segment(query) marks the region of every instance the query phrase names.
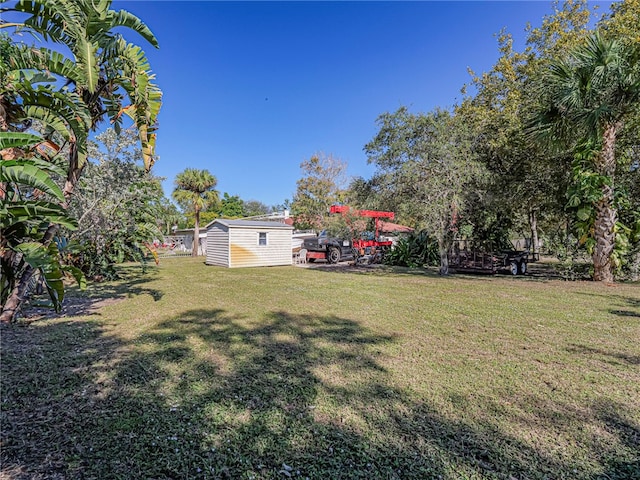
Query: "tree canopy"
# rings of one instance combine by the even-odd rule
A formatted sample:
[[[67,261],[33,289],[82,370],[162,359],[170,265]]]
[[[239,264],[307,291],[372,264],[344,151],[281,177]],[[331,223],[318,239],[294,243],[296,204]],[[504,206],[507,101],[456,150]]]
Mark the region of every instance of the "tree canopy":
[[[346,173],[346,163],[333,156],[320,153],[312,156],[300,164],[303,175],[297,182],[297,189],[291,205],[292,213],[295,219],[297,227],[301,229],[313,229],[320,230],[326,222],[330,206],[343,201],[347,184]]]

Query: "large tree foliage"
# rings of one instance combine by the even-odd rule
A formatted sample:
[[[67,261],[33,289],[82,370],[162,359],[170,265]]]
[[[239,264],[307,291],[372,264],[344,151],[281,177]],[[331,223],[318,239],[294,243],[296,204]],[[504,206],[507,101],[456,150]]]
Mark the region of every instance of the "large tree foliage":
[[[570,178],[570,156],[563,152],[555,152],[530,138],[526,131],[528,117],[536,105],[537,85],[545,67],[550,61],[581,42],[588,35],[588,24],[591,14],[585,1],[569,1],[560,5],[554,4],[554,14],[545,16],[540,27],[528,29],[527,46],[522,52],[515,51],[511,35],[503,30],[498,36],[499,57],[492,69],[479,75],[471,72],[472,80],[463,90],[473,92],[467,95],[457,111],[473,129],[478,139],[475,150],[490,174],[483,185],[479,185],[473,214],[474,236],[489,237],[494,232],[507,229],[513,234],[522,232],[532,240],[532,252],[537,255],[539,229],[549,229],[551,225],[565,224],[565,196]]]
[[[302,162],[300,166],[303,176],[297,182],[297,189],[291,205],[292,213],[295,219],[297,227],[301,229],[311,229],[320,230],[324,228],[329,214],[330,205],[341,203],[344,199],[346,184],[346,163],[331,155],[327,156],[323,154],[314,154],[309,159]]]
[[[231,195],[225,192],[221,200],[220,213],[219,211],[221,217],[230,219],[241,218],[245,216],[244,209],[244,202],[239,195]]]
[[[243,202],[244,217],[248,217],[261,216],[271,213],[271,208],[265,204],[257,200],[247,200]]]
[[[12,146],[2,151],[2,158],[37,158],[61,167],[64,179],[63,198],[57,200],[59,206],[67,209],[86,163],[88,133],[108,117],[119,130],[123,115],[129,116],[135,124],[141,143],[145,165],[148,171],[154,161],[155,125],[161,98],[160,90],[152,83],[153,77],[144,54],[139,47],[126,41],[118,29],[122,27],[134,30],[156,47],[158,43],[144,23],[126,11],[110,10],[111,1],[91,2],[82,0],[38,1],[16,1],[11,7],[1,9],[3,14],[11,10],[20,20],[14,23],[0,22],[0,27],[15,27],[36,33],[47,42],[41,46],[3,41],[0,68],[0,128],[5,138],[14,139],[17,132],[27,131],[36,120],[42,127],[39,141],[27,143],[27,150]],[[26,287],[39,264],[34,261],[19,271],[2,272],[19,279],[3,301],[2,321],[11,321],[22,301]],[[41,234],[23,241],[36,240],[47,252],[52,252],[61,223],[52,219]],[[5,265],[19,264],[18,258],[29,259],[19,249],[4,250],[2,254],[12,258]],[[4,197],[5,204],[13,202],[13,198]],[[32,209],[28,212],[36,217],[39,212]],[[64,49],[56,50],[55,45],[64,45]]]
[[[126,261],[142,261],[149,252],[147,245],[162,237],[161,227],[170,222],[162,220],[165,213],[164,197],[159,179],[145,172],[141,162],[142,156],[137,144],[135,132],[128,128],[118,136],[112,128],[96,136],[96,142],[89,143],[89,160],[71,206],[71,213],[78,219],[79,229],[70,233],[69,238],[77,246],[72,254],[73,263],[89,276],[113,277],[116,273],[112,265]]]
[[[457,113],[472,130],[477,139],[474,150],[490,175],[486,176],[483,183],[476,185],[476,199],[471,219],[474,237],[479,240],[509,236],[509,230],[528,230],[532,239],[533,253],[537,255],[539,219],[563,211],[563,198],[566,187],[565,162],[556,155],[552,155],[525,135],[526,113],[532,109],[531,89],[533,84],[531,64],[536,59],[529,53],[519,53],[513,50],[513,42],[511,36],[503,32],[499,37],[500,57],[492,69],[481,75],[473,74],[471,86],[475,91],[474,96],[468,96],[457,109]]]
[[[378,167],[377,182],[384,184],[387,192],[387,205],[393,203],[396,211],[405,219],[420,229],[424,228],[437,239],[440,256],[440,274],[448,275],[448,253],[460,224],[460,219],[466,209],[468,188],[482,173],[482,169],[474,158],[470,133],[466,125],[448,111],[438,110],[425,114],[412,114],[404,106],[393,113],[385,113],[378,118],[379,131],[372,141],[364,147],[370,161]]]
[[[478,157],[491,173],[486,184],[479,186],[474,216],[475,234],[483,223],[493,231],[495,222],[516,230],[528,220],[534,247],[538,230],[546,231],[547,238],[560,231],[566,245],[575,242],[578,250],[593,246],[593,222],[595,218],[593,187],[598,177],[591,167],[585,171],[584,164],[588,162],[588,149],[575,149],[576,143],[565,142],[563,150],[532,137],[527,129],[532,112],[538,111],[540,98],[549,95],[547,72],[560,62],[571,63],[570,52],[584,45],[592,32],[589,26],[591,14],[586,1],[579,0],[555,4],[553,14],[545,16],[540,27],[528,29],[527,46],[522,52],[514,51],[511,36],[504,32],[498,36],[500,56],[492,69],[480,75],[472,74],[472,83],[465,88],[470,92],[457,110],[475,131]],[[636,33],[640,27],[640,2],[633,0],[612,5],[612,13],[604,17],[597,28],[605,36],[627,46],[631,56],[630,64],[637,64],[639,39]],[[616,142],[619,159],[629,158],[629,154],[638,143],[637,133],[640,129],[640,109],[632,106],[625,116],[626,127],[620,133]],[[634,240],[628,229],[619,223],[615,226],[617,239],[611,259],[614,265],[621,266],[624,251],[629,251],[627,240]],[[632,217],[631,198],[623,193],[630,188],[616,188],[617,207],[625,218]],[[628,161],[618,161],[616,176],[621,184],[633,185],[633,170]]]
[[[12,7],[1,10],[26,15],[20,28],[40,34],[44,40],[65,46],[71,54],[68,58],[61,53],[45,47],[35,48],[21,48],[10,61],[13,68],[12,75],[31,70],[41,71],[65,81],[61,90],[71,91],[81,98],[91,116],[91,128],[95,128],[108,116],[118,131],[122,123],[122,116],[127,115],[134,121],[140,138],[145,166],[149,170],[154,162],[155,124],[160,105],[161,91],[151,82],[154,78],[144,53],[139,46],[129,42],[115,29],[124,28],[135,31],[154,47],[158,47],[157,40],[148,27],[136,16],[124,10],[111,10],[111,0],[96,2],[84,0],[59,0],[55,2],[39,0],[19,0]],[[81,147],[77,161],[80,168],[87,150]]]
[[[581,176],[587,174],[590,189],[596,190],[589,197],[586,206],[592,207],[594,213],[592,250],[595,280],[609,282],[614,281],[612,255],[616,241],[616,227],[618,222],[615,190],[616,158],[616,142],[629,116],[636,113],[640,105],[640,68],[635,50],[616,40],[607,40],[597,31],[586,43],[573,50],[568,57],[552,63],[540,90],[542,100],[539,117],[533,129],[539,136],[553,141],[569,142],[579,155]],[[592,215],[584,208],[581,220],[588,220]]]
[[[210,205],[217,204],[218,200],[218,193],[215,189],[218,180],[207,170],[201,170],[188,168],[176,176],[173,197],[185,211],[193,212],[195,225],[194,232],[194,238],[192,256],[198,256],[199,240],[200,212],[207,209]]]

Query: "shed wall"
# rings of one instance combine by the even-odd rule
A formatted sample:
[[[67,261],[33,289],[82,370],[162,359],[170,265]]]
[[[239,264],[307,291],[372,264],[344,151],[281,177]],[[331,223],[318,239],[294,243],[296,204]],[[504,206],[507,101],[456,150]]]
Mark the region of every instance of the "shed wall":
[[[229,228],[216,222],[207,232],[206,264],[229,267],[230,252],[229,243]]]
[[[233,268],[246,267],[292,265],[292,231],[288,229],[250,228],[232,228],[229,229],[229,256],[230,258],[229,267]],[[267,245],[259,245],[259,233],[267,233]]]

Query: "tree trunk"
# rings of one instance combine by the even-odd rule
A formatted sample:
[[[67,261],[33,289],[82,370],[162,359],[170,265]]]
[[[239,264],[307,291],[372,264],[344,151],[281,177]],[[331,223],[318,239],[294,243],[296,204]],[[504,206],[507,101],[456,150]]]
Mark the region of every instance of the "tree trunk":
[[[602,186],[602,196],[596,205],[596,215],[594,227],[594,237],[596,244],[593,252],[594,280],[603,282],[614,283],[614,278],[611,257],[615,244],[615,233],[614,229],[617,221],[617,211],[614,205],[614,192],[615,158],[615,143],[618,124],[611,124],[606,127],[603,136],[603,148],[596,158],[596,172],[610,179],[610,184]]]
[[[28,264],[23,274],[11,292],[5,303],[2,307],[2,311],[0,314],[0,323],[9,323],[13,321],[16,313],[19,309],[24,299],[24,294],[35,269]]]
[[[445,276],[449,274],[449,263],[448,259],[449,249],[449,245],[447,241],[443,238],[439,238],[438,241],[439,254],[440,258],[440,262],[439,275]]]
[[[535,208],[529,208],[529,223],[531,234],[531,250],[533,257],[534,262],[539,260],[539,241],[537,225],[537,214]]]
[[[199,244],[199,214],[200,212],[196,207],[195,212],[195,218],[194,235],[193,240],[192,257],[194,257],[198,256]]]
[[[606,185],[603,189],[603,196],[596,206],[596,214],[594,235],[596,243],[593,253],[594,275],[594,280],[603,282],[614,283],[613,267],[611,261],[611,255],[614,249],[615,243],[615,236],[614,229],[617,219],[617,212],[613,205],[613,189]]]

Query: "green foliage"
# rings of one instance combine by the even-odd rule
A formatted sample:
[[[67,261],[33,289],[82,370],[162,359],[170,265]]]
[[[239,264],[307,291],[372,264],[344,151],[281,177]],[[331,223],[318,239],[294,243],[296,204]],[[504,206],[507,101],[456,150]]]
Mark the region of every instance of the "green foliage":
[[[327,156],[323,154],[314,154],[309,159],[302,162],[300,166],[304,176],[297,181],[297,189],[291,205],[292,214],[295,219],[297,228],[321,230],[326,222],[330,206],[334,204],[340,204],[344,199],[346,183],[346,163],[331,155]]]
[[[55,242],[46,243],[46,233],[51,222],[75,231],[78,225],[76,220],[58,203],[64,199],[62,192],[53,179],[56,170],[55,166],[37,157],[38,153],[36,148],[42,140],[38,135],[18,135],[14,132],[0,132],[0,147],[13,148],[18,145],[22,148],[21,152],[33,156],[27,159],[7,160],[0,160],[0,184],[4,186],[4,196],[0,197],[0,302],[4,307],[11,293],[29,272],[35,271],[43,280],[53,307],[59,312],[64,298],[64,280],[66,269],[62,266],[60,253]],[[81,287],[85,285],[84,277],[72,270]],[[11,310],[11,316],[15,316],[15,310]],[[24,291],[23,295],[29,295],[29,291]]]
[[[175,188],[172,196],[184,210],[196,213],[196,214],[213,206],[218,202],[218,192],[214,189],[217,184],[217,179],[207,170],[200,170],[189,168],[178,174],[175,180]]]
[[[47,172],[40,167],[41,162],[36,161],[29,159],[23,159],[19,160],[3,160],[0,164],[0,182],[11,182],[29,187],[33,189],[37,189],[44,193],[54,197],[60,201],[64,201],[64,195],[60,188],[47,173]]]
[[[163,235],[167,235],[171,234],[174,226],[178,226],[183,217],[177,208],[175,204],[165,197],[163,196],[160,200],[158,205],[156,206],[158,211],[159,216],[157,220],[158,227]]]
[[[57,309],[63,298],[63,268],[53,240],[62,226],[74,231],[78,226],[67,211],[78,180],[86,166],[88,133],[107,117],[119,128],[123,114],[129,116],[135,124],[142,149],[142,158],[147,172],[153,165],[156,121],[161,101],[161,92],[151,81],[154,77],[144,54],[140,48],[125,41],[117,27],[131,28],[157,47],[157,42],[144,23],[126,11],[111,11],[111,1],[87,2],[81,0],[31,1],[19,0],[9,8],[22,16],[22,24],[4,24],[0,27],[18,27],[49,43],[46,47],[28,46],[3,35],[0,39],[0,131],[6,134],[2,142],[2,183],[9,185],[2,197],[2,232],[0,251],[2,258],[2,321],[12,320],[21,303],[34,272],[39,272]],[[38,140],[25,131],[34,126],[35,122],[45,128]],[[60,168],[61,152],[66,156],[63,172]],[[62,190],[54,180],[59,175],[64,183]],[[36,260],[47,257],[51,261],[47,266]],[[63,45],[65,54],[52,50]],[[70,272],[79,278],[77,269],[69,268]]]
[[[330,215],[325,218],[321,226],[321,230],[325,230],[328,236],[343,239],[348,239],[359,238],[365,229],[365,225],[362,221],[362,219],[348,215]]]
[[[581,241],[593,255],[594,280],[610,282],[614,280],[614,271],[622,265],[620,249],[628,250],[627,228],[617,222],[617,194],[614,180],[618,162],[616,156],[616,142],[626,122],[635,118],[640,106],[640,67],[637,61],[637,51],[627,43],[607,37],[597,29],[584,43],[571,51],[568,56],[551,62],[549,71],[538,87],[542,102],[535,121],[531,126],[532,133],[541,139],[570,146],[581,162],[574,174],[574,186],[569,192],[569,206],[576,211],[578,229],[582,235]]]
[[[200,217],[201,210],[214,209],[219,205],[219,194],[215,187],[217,183],[217,179],[207,169],[201,170],[189,168],[178,174],[175,180],[175,186],[172,196],[185,211],[194,213],[194,237],[192,251],[192,256],[197,256],[199,249],[199,239]]]
[[[461,224],[457,233],[458,239],[472,240],[477,247],[487,251],[504,250],[511,250],[513,247],[510,240],[516,231],[514,227],[514,222],[509,212],[503,212],[499,210],[489,210],[478,212],[475,204],[473,208],[469,210],[465,222]]]
[[[205,226],[221,216],[215,211],[202,211],[199,215],[200,220],[199,225],[201,226]],[[180,224],[180,228],[194,228],[195,224],[195,212],[187,212],[182,218],[182,223]]]
[[[592,161],[591,158],[598,153],[598,149],[591,148],[587,145],[580,149],[576,156],[573,168],[573,182],[567,192],[568,201],[566,207],[575,219],[572,226],[578,238],[578,242],[589,254],[593,255],[597,242],[595,233],[597,216],[596,207],[603,197],[603,187],[613,187],[613,179],[609,176],[603,175],[593,171],[590,167]],[[629,226],[622,221],[616,221],[613,233],[615,240],[614,247],[611,253],[611,262],[616,274],[621,274],[623,266],[631,261],[633,246],[638,240],[634,230],[637,224],[637,212],[627,212],[631,206],[631,202],[626,191],[622,189],[617,189],[614,204],[617,211],[622,211],[624,218],[630,221]]]
[[[396,243],[391,250],[385,253],[384,260],[384,264],[395,266],[401,266],[413,268],[418,268],[426,266],[435,266],[439,265],[440,260],[437,241],[429,235],[427,231],[424,230],[419,232],[414,232],[406,236],[401,237]]]
[[[236,195],[232,196],[225,192],[221,201],[220,217],[233,219],[236,218],[240,218],[244,216],[244,204],[240,197]]]
[[[73,230],[77,229],[77,221],[68,215],[67,211],[63,207],[56,203],[41,201],[22,200],[18,201],[9,201],[0,207],[0,210],[5,216],[2,224],[5,229],[20,224],[31,225],[35,224],[41,226],[53,223],[67,228]]]
[[[73,242],[68,250],[72,264],[91,277],[113,278],[115,274],[114,265],[126,261],[144,261],[149,252],[146,246],[163,235],[160,227],[165,227],[172,219],[163,219],[167,204],[158,178],[146,172],[141,163],[142,156],[139,149],[135,148],[137,143],[134,131],[127,129],[118,136],[112,128],[95,137],[98,143],[90,143],[91,154],[71,209],[79,220],[80,228],[69,237]]]
[[[376,183],[384,186],[385,203],[413,224],[427,230],[438,242],[442,261],[441,272],[447,275],[446,254],[454,238],[462,216],[466,209],[472,184],[483,175],[483,168],[475,159],[475,154],[472,148],[473,139],[470,130],[461,117],[439,109],[427,114],[412,114],[404,106],[393,113],[385,113],[378,118],[379,131],[371,142],[366,145],[365,149],[370,161],[378,167]]]
[[[144,165],[148,171],[155,161],[154,152],[156,123],[161,101],[161,91],[151,82],[154,78],[144,53],[138,46],[127,42],[117,28],[122,27],[135,31],[156,48],[158,44],[150,29],[138,18],[125,10],[115,11],[110,9],[111,1],[87,2],[76,0],[63,0],[56,2],[19,0],[13,6],[13,10],[24,14],[23,28],[39,33],[43,38],[66,46],[71,55],[68,59],[61,54],[45,48],[39,49],[37,57],[32,53],[23,51],[18,55],[12,55],[14,75],[34,68],[60,77],[74,86],[75,91],[69,92],[65,85],[65,93],[77,95],[86,106],[92,128],[99,124],[107,114],[119,131],[122,115],[130,116],[136,126],[141,145]],[[78,145],[83,148],[83,141]]]
[[[264,215],[271,213],[271,208],[260,201],[254,200],[243,201],[243,206],[244,216],[248,217]]]

